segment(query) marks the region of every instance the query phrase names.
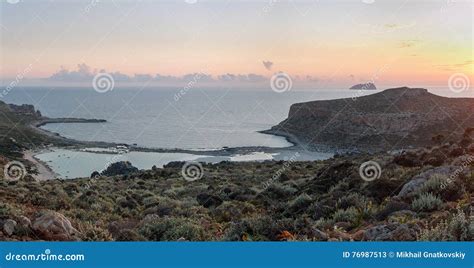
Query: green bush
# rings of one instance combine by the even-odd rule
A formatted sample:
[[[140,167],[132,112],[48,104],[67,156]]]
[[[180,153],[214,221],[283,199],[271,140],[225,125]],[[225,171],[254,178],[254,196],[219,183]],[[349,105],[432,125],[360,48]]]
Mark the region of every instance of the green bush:
[[[198,223],[193,223],[190,219],[182,218],[161,218],[163,219],[158,219],[144,225],[140,230],[140,234],[147,238],[148,240],[159,241],[176,241],[181,238],[192,241],[198,241],[205,240],[205,232],[202,226]]]
[[[442,204],[443,203],[441,199],[431,193],[422,193],[424,194],[420,194],[418,198],[413,201],[412,205],[412,209],[416,211],[421,211],[428,212],[436,210],[440,208]]]
[[[423,241],[471,241],[474,237],[474,231],[470,222],[468,218],[462,210],[458,210],[456,214],[447,221],[443,221],[434,227],[421,230],[418,236],[418,240]]]
[[[353,224],[357,224],[358,223],[360,219],[358,210],[354,207],[350,207],[346,209],[340,209],[336,211],[333,215],[333,218],[334,222],[348,222]]]

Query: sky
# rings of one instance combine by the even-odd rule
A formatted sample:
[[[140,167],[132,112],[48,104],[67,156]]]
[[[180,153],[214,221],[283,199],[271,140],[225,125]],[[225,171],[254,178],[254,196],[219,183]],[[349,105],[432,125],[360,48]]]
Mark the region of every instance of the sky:
[[[473,84],[473,22],[474,4],[469,0],[369,0],[333,1],[313,0],[218,1],[189,0],[159,1],[88,0],[84,1],[47,0],[2,0],[0,10],[1,65],[0,76],[3,86],[15,80],[20,84],[31,85],[55,84],[72,85],[89,82],[97,72],[111,73],[115,80],[125,84],[143,82],[175,84],[189,81],[195,73],[204,74],[198,77],[205,83],[242,83],[247,85],[265,83],[274,73],[286,72],[294,81],[314,88],[331,87],[346,88],[354,84],[371,81],[383,86],[444,86],[452,74],[461,73],[469,77]]]

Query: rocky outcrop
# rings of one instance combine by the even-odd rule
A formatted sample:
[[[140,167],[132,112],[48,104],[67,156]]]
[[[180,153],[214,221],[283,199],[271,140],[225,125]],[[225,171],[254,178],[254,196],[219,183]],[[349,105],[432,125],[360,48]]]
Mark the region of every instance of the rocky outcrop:
[[[18,115],[35,117],[40,118],[42,117],[40,110],[36,111],[34,106],[25,104],[21,105],[9,104],[8,106],[12,112],[16,113]]]
[[[435,133],[445,137],[454,137],[457,133],[461,134],[466,126],[474,125],[474,117],[465,116],[474,113],[474,98],[446,98],[429,93],[426,89],[405,87],[401,88],[388,89],[382,92],[367,96],[359,97],[355,94],[353,98],[307,102],[292,105],[287,119],[271,129],[267,133],[292,137],[314,149],[332,149],[369,151],[388,150],[426,146],[434,144],[432,138]]]
[[[446,178],[450,177],[452,174],[456,174],[455,172],[460,169],[460,167],[450,166],[442,166],[444,167],[439,167],[428,170],[414,177],[408,182],[403,186],[397,197],[404,198],[410,197],[416,194],[419,189],[423,187],[423,186],[429,179],[433,177],[438,176]]]
[[[51,240],[60,241],[74,241],[79,239],[78,237],[79,233],[72,225],[70,221],[63,215],[59,213],[52,211],[43,211],[39,217],[35,219],[32,225],[32,229],[42,238],[49,241]]]

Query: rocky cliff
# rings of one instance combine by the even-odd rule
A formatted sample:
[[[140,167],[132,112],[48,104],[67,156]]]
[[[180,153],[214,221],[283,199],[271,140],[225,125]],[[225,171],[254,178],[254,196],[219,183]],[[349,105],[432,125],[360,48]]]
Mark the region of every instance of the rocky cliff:
[[[404,87],[390,89],[368,96],[343,99],[305,102],[292,105],[290,109],[288,118],[270,130],[265,132],[291,137],[313,149],[334,149],[372,151],[381,150],[391,150],[411,147],[428,146],[432,144],[434,134],[440,134],[437,138],[446,141],[453,139],[463,132],[464,128],[474,123],[474,98],[450,98],[438,96],[430,93],[425,89]]]

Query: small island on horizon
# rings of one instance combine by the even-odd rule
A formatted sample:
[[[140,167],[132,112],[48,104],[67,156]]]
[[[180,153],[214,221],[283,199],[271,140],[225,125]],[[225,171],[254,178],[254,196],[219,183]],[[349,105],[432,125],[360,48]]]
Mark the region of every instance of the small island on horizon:
[[[352,90],[375,90],[377,89],[374,83],[370,82],[366,82],[368,83],[358,84],[354,85],[349,88]]]

